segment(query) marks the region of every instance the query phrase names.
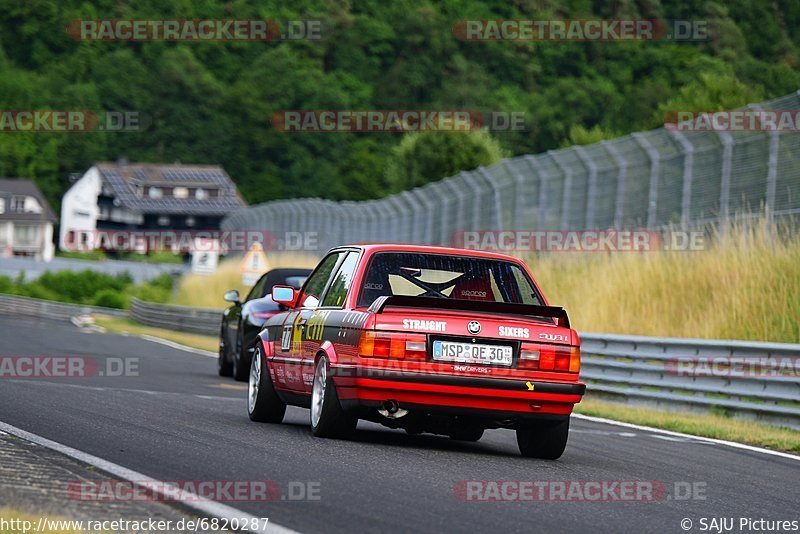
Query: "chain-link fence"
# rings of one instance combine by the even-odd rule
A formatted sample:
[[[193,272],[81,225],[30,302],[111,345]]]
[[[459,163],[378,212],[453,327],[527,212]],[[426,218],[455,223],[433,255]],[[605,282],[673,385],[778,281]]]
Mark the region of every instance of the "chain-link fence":
[[[378,200],[357,202],[308,199],[269,202],[234,212],[223,221],[224,230],[265,230],[273,233],[279,245],[286,235],[314,234],[319,255],[331,247],[345,243],[392,242],[451,245],[461,231],[656,229],[711,225],[726,227],[731,219],[766,214],[771,219],[800,213],[800,125],[777,130],[721,131],[686,131],[681,128],[663,128],[629,135],[614,140],[506,159],[489,167],[483,167]],[[745,109],[757,111],[778,110],[796,117],[800,111],[800,91],[772,101],[749,105]]]

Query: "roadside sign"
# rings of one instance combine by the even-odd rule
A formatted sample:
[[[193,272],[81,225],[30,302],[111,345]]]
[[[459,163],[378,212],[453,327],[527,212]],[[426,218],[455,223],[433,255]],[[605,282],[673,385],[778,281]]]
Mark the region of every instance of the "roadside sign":
[[[219,257],[219,248],[217,240],[205,238],[194,237],[194,246],[192,255],[191,270],[192,274],[213,274],[217,269]]]
[[[240,269],[242,274],[242,284],[245,286],[253,286],[264,272],[268,271],[267,258],[260,243],[254,242],[244,257],[240,265]]]

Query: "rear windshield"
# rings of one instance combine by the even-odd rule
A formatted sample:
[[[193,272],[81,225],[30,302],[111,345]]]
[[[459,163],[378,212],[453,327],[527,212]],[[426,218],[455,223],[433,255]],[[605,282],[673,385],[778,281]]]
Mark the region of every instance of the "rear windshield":
[[[358,305],[368,307],[379,296],[422,296],[426,297],[542,305],[542,301],[525,272],[516,264],[501,260],[433,254],[382,252],[374,255],[369,264],[360,292]]]

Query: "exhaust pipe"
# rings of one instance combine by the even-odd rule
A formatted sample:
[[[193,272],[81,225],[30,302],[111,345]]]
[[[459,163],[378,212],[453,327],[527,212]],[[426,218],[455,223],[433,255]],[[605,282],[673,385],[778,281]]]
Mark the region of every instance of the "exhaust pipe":
[[[399,403],[395,400],[391,399],[386,401],[382,404],[382,408],[378,409],[378,413],[387,418],[392,419],[397,419],[403,417],[408,414],[408,411],[400,408]]]

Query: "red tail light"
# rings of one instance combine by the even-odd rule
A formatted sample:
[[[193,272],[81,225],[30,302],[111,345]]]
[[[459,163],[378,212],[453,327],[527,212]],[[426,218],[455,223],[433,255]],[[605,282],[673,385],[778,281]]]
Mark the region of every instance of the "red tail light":
[[[360,338],[359,347],[359,356],[364,357],[425,360],[427,356],[426,339],[425,334],[411,334],[365,331]]]
[[[522,369],[527,369],[549,371],[572,372],[577,373],[580,369],[580,347],[548,345],[540,345],[527,343],[523,343],[521,347],[520,356],[518,367]]]

